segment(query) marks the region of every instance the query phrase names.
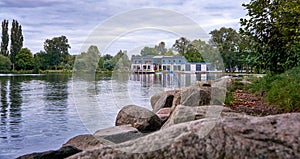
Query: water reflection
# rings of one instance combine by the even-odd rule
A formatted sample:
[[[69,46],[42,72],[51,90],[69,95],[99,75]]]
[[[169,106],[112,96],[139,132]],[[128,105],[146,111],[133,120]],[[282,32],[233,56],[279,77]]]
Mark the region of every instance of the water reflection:
[[[86,132],[77,114],[76,110],[70,97],[71,92],[70,87],[71,75],[55,75],[38,76],[15,75],[4,76],[0,76],[0,101],[0,107],[0,159],[14,158],[25,153],[30,153],[34,151],[44,151],[50,149],[56,149],[67,139],[78,134]]]
[[[79,134],[88,133],[87,127],[92,134],[97,130],[113,126],[118,111],[124,106],[130,104],[135,104],[150,109],[150,97],[156,93],[193,84],[198,80],[213,80],[222,75],[204,74],[142,74],[142,75],[122,73],[117,73],[110,76],[105,76],[87,77],[82,79],[76,80],[70,75],[57,75],[33,76],[0,76],[0,101],[0,158],[14,158],[22,154],[59,148],[68,139]],[[83,126],[82,122],[85,124],[86,128]]]
[[[1,130],[0,138],[0,142],[8,143],[9,145],[9,141],[21,142],[24,138],[21,134],[22,134],[22,116],[21,105],[22,101],[21,90],[22,92],[20,81],[18,78],[13,77],[9,77],[2,80],[0,81],[1,85],[1,115],[0,132]],[[15,145],[15,149],[20,149],[21,147],[19,144]],[[8,150],[4,148],[3,151],[8,151]]]

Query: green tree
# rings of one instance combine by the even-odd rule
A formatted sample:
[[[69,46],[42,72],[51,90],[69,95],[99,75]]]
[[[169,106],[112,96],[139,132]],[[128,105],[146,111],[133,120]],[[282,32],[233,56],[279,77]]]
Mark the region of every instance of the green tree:
[[[44,48],[47,55],[47,63],[48,63],[50,67],[57,69],[58,66],[63,64],[67,64],[68,60],[68,59],[70,56],[68,49],[71,48],[69,44],[68,45],[68,40],[65,36],[61,36],[59,37],[55,37],[51,39],[47,39],[44,43]]]
[[[45,70],[49,67],[48,62],[47,56],[46,52],[42,51],[35,53],[34,56],[34,66],[36,70],[42,69],[40,70]]]
[[[112,60],[112,59],[108,60],[105,60],[103,65],[104,69],[111,71],[113,70],[115,66]]]
[[[184,37],[179,38],[181,39],[176,40],[174,44],[173,43],[173,48],[180,54],[178,55],[184,56],[188,62],[203,62],[203,59],[201,55],[201,48],[196,46],[196,44],[200,42],[197,40],[192,41],[192,42]]]
[[[28,48],[22,48],[19,53],[18,53],[16,57],[16,61],[15,65],[17,70],[32,70],[34,66],[34,60],[33,56],[31,52]]]
[[[255,60],[255,64],[257,67],[271,71],[273,73],[280,73],[295,66],[299,65],[300,57],[300,30],[299,26],[300,20],[300,0],[278,0],[274,1],[256,0],[252,0],[247,4],[242,4],[248,12],[247,14],[248,18],[241,19],[241,26],[240,33],[244,35],[249,37],[250,41],[250,45],[256,58]]]
[[[21,25],[19,25],[18,21],[14,20],[13,20],[12,24],[11,33],[11,40],[10,55],[10,59],[12,63],[12,68],[14,71],[15,67],[16,57],[19,52],[23,46],[23,40],[22,29]]]
[[[143,56],[152,55],[159,55],[159,53],[154,49],[156,48],[149,47],[148,46],[144,47],[141,51],[141,55]]]
[[[8,50],[9,37],[8,30],[8,22],[9,24],[8,20],[3,20],[2,25],[2,34],[1,49],[1,54],[5,56],[8,56],[9,53]]]
[[[195,40],[191,43],[196,50],[197,48],[198,54],[198,56],[194,58],[198,58],[197,62],[206,61],[204,62],[211,63],[211,69],[213,69],[214,68],[219,70],[224,68],[223,63],[222,57],[221,57],[219,52],[217,48],[215,48],[212,46],[206,43],[206,42],[199,39],[200,40]]]
[[[4,57],[1,53],[0,56],[0,72],[4,72],[4,73],[9,71],[11,67],[11,63],[9,58],[5,56]]]
[[[239,53],[239,45],[241,41],[241,38],[239,34],[234,30],[235,29],[222,27],[222,28],[218,30],[214,30],[210,32],[211,35],[210,44],[215,47],[218,48],[226,68],[230,69],[230,73],[233,69],[233,67],[237,66],[239,61],[240,54]]]
[[[103,57],[103,59],[104,61],[109,60],[113,58],[114,57],[109,54],[105,54]]]
[[[114,67],[114,70],[126,70],[130,67],[131,63],[129,59],[126,51],[124,51],[120,50],[112,59]]]
[[[100,53],[97,47],[97,46],[92,45],[88,48],[87,53],[84,52],[77,56],[76,58],[75,69],[76,71],[87,72],[95,72],[98,66],[98,62],[100,55]]]
[[[180,55],[184,56],[188,49],[188,47],[190,43],[190,41],[184,37],[179,38],[181,39],[177,39],[173,45],[174,50],[176,50],[179,54]]]
[[[160,42],[157,46],[156,44],[154,48],[155,52],[156,52],[160,55],[165,55],[167,52],[167,48],[165,46],[165,42]]]

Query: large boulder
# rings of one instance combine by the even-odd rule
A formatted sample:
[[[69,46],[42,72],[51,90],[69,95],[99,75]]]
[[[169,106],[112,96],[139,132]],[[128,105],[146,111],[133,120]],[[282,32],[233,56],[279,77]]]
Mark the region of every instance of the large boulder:
[[[187,106],[197,106],[208,105],[210,104],[211,96],[210,92],[208,88],[194,87],[190,87],[190,88],[183,91],[182,90],[181,97],[181,102],[180,104]]]
[[[177,106],[178,105],[193,106],[197,106],[210,105],[211,103],[212,98],[211,93],[212,88],[210,87],[200,87],[198,85],[194,85],[187,87],[183,88],[175,93],[174,96],[171,109],[171,114]]]
[[[89,134],[85,134],[83,135],[79,135],[70,139],[64,144],[63,143],[63,147],[70,146],[74,147],[81,150],[85,150],[94,149],[98,147],[98,148],[102,146],[109,145],[113,145],[114,143],[110,141],[106,140],[102,138],[97,138],[93,135]]]
[[[174,95],[181,90],[178,89],[176,90],[172,90],[159,93],[152,96],[150,100],[152,108],[153,108],[153,112],[155,112],[156,113],[159,109],[164,108],[172,107]]]
[[[134,139],[135,139],[144,135],[144,134],[140,132],[135,128],[131,127],[131,125],[120,125],[122,126],[117,126],[109,128],[99,130],[94,133],[94,136],[98,139],[104,139],[110,141],[114,143],[119,143]]]
[[[209,118],[214,117],[216,118],[221,116],[229,116],[227,115],[235,116],[239,114],[232,112],[234,111],[230,109],[219,105],[201,106],[189,107],[191,106],[178,105],[175,109],[171,114],[167,121],[164,124],[161,129],[164,129],[173,125],[181,123],[190,121],[197,120],[209,117]]]
[[[154,131],[160,129],[162,123],[158,116],[156,114],[149,110],[145,108],[134,105],[127,105],[120,110],[117,116],[115,125],[117,126],[122,125],[126,125],[130,124],[133,127],[137,129],[142,132]]]
[[[264,117],[253,117],[240,115],[234,116],[228,115],[223,117],[209,120],[205,118],[203,119],[177,124],[140,138],[109,147],[102,147],[98,149],[81,152],[68,158],[70,159],[109,158],[130,158],[134,159],[139,158],[154,158],[158,159],[173,158],[231,158],[235,159],[244,158],[300,158],[300,113],[294,113],[292,114],[286,114]],[[208,127],[212,130],[207,131]]]

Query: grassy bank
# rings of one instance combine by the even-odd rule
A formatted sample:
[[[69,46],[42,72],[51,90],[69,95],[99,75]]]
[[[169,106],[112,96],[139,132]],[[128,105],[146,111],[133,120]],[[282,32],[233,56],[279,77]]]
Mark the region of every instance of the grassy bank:
[[[275,114],[281,112],[300,112],[300,67],[296,67],[282,74],[276,75],[267,75],[261,78],[248,78],[247,80],[251,82],[249,85],[248,82],[244,82],[246,79],[238,78],[233,80],[229,85],[227,94],[225,104],[230,107],[237,107],[244,106],[250,109],[257,109],[258,106],[261,109],[267,109],[261,111],[275,111],[273,112],[266,112],[263,114]],[[254,102],[256,105],[251,106]],[[275,107],[274,109],[271,107]]]

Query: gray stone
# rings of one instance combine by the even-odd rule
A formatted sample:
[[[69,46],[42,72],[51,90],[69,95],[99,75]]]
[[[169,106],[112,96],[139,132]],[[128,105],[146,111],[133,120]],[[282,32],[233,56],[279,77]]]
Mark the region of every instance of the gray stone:
[[[135,139],[144,135],[144,134],[140,132],[135,128],[131,127],[131,125],[120,125],[122,126],[117,126],[109,128],[99,130],[94,133],[94,135],[97,139],[102,138],[106,140],[108,140],[114,143],[119,143],[134,139]]]
[[[185,122],[202,119],[204,118],[211,117],[217,118],[221,116],[227,116],[231,115],[232,118],[232,116],[243,115],[232,112],[234,111],[230,109],[219,105],[201,106],[189,107],[191,106],[178,105],[172,113],[168,119],[164,124],[161,129],[164,129],[173,125]]]
[[[122,125],[126,125],[130,124],[133,127],[137,129],[142,132],[154,131],[160,129],[161,125],[162,125],[161,121],[157,115],[151,111],[145,108],[134,105],[130,105],[123,107],[119,112],[116,119],[116,126]]]
[[[197,87],[192,87],[194,88],[191,88],[182,92],[181,99],[181,104],[187,106],[196,106],[209,105],[211,100],[211,95],[209,89],[205,89]]]
[[[289,159],[300,158],[300,113],[285,114],[263,117],[253,117],[241,115],[225,115],[215,119],[209,119],[205,118],[198,120],[177,124],[140,138],[109,147],[109,146],[82,152],[68,158],[72,159],[103,158],[133,158],[131,159],[143,158],[147,159],[153,158],[157,159],[174,158],[231,158],[235,159],[246,158],[287,158]],[[207,131],[208,128],[212,130]]]
[[[94,136],[90,134],[85,134],[83,135],[79,135],[70,139],[64,144],[63,143],[63,147],[68,146],[72,146],[78,149],[82,150],[86,150],[98,148],[107,145],[113,145],[114,143],[110,141],[106,140],[102,138],[97,138]]]
[[[170,94],[166,93],[163,95],[162,95],[153,107],[153,112],[155,112],[156,113],[159,109],[164,108],[171,107],[172,105],[174,96]]]

